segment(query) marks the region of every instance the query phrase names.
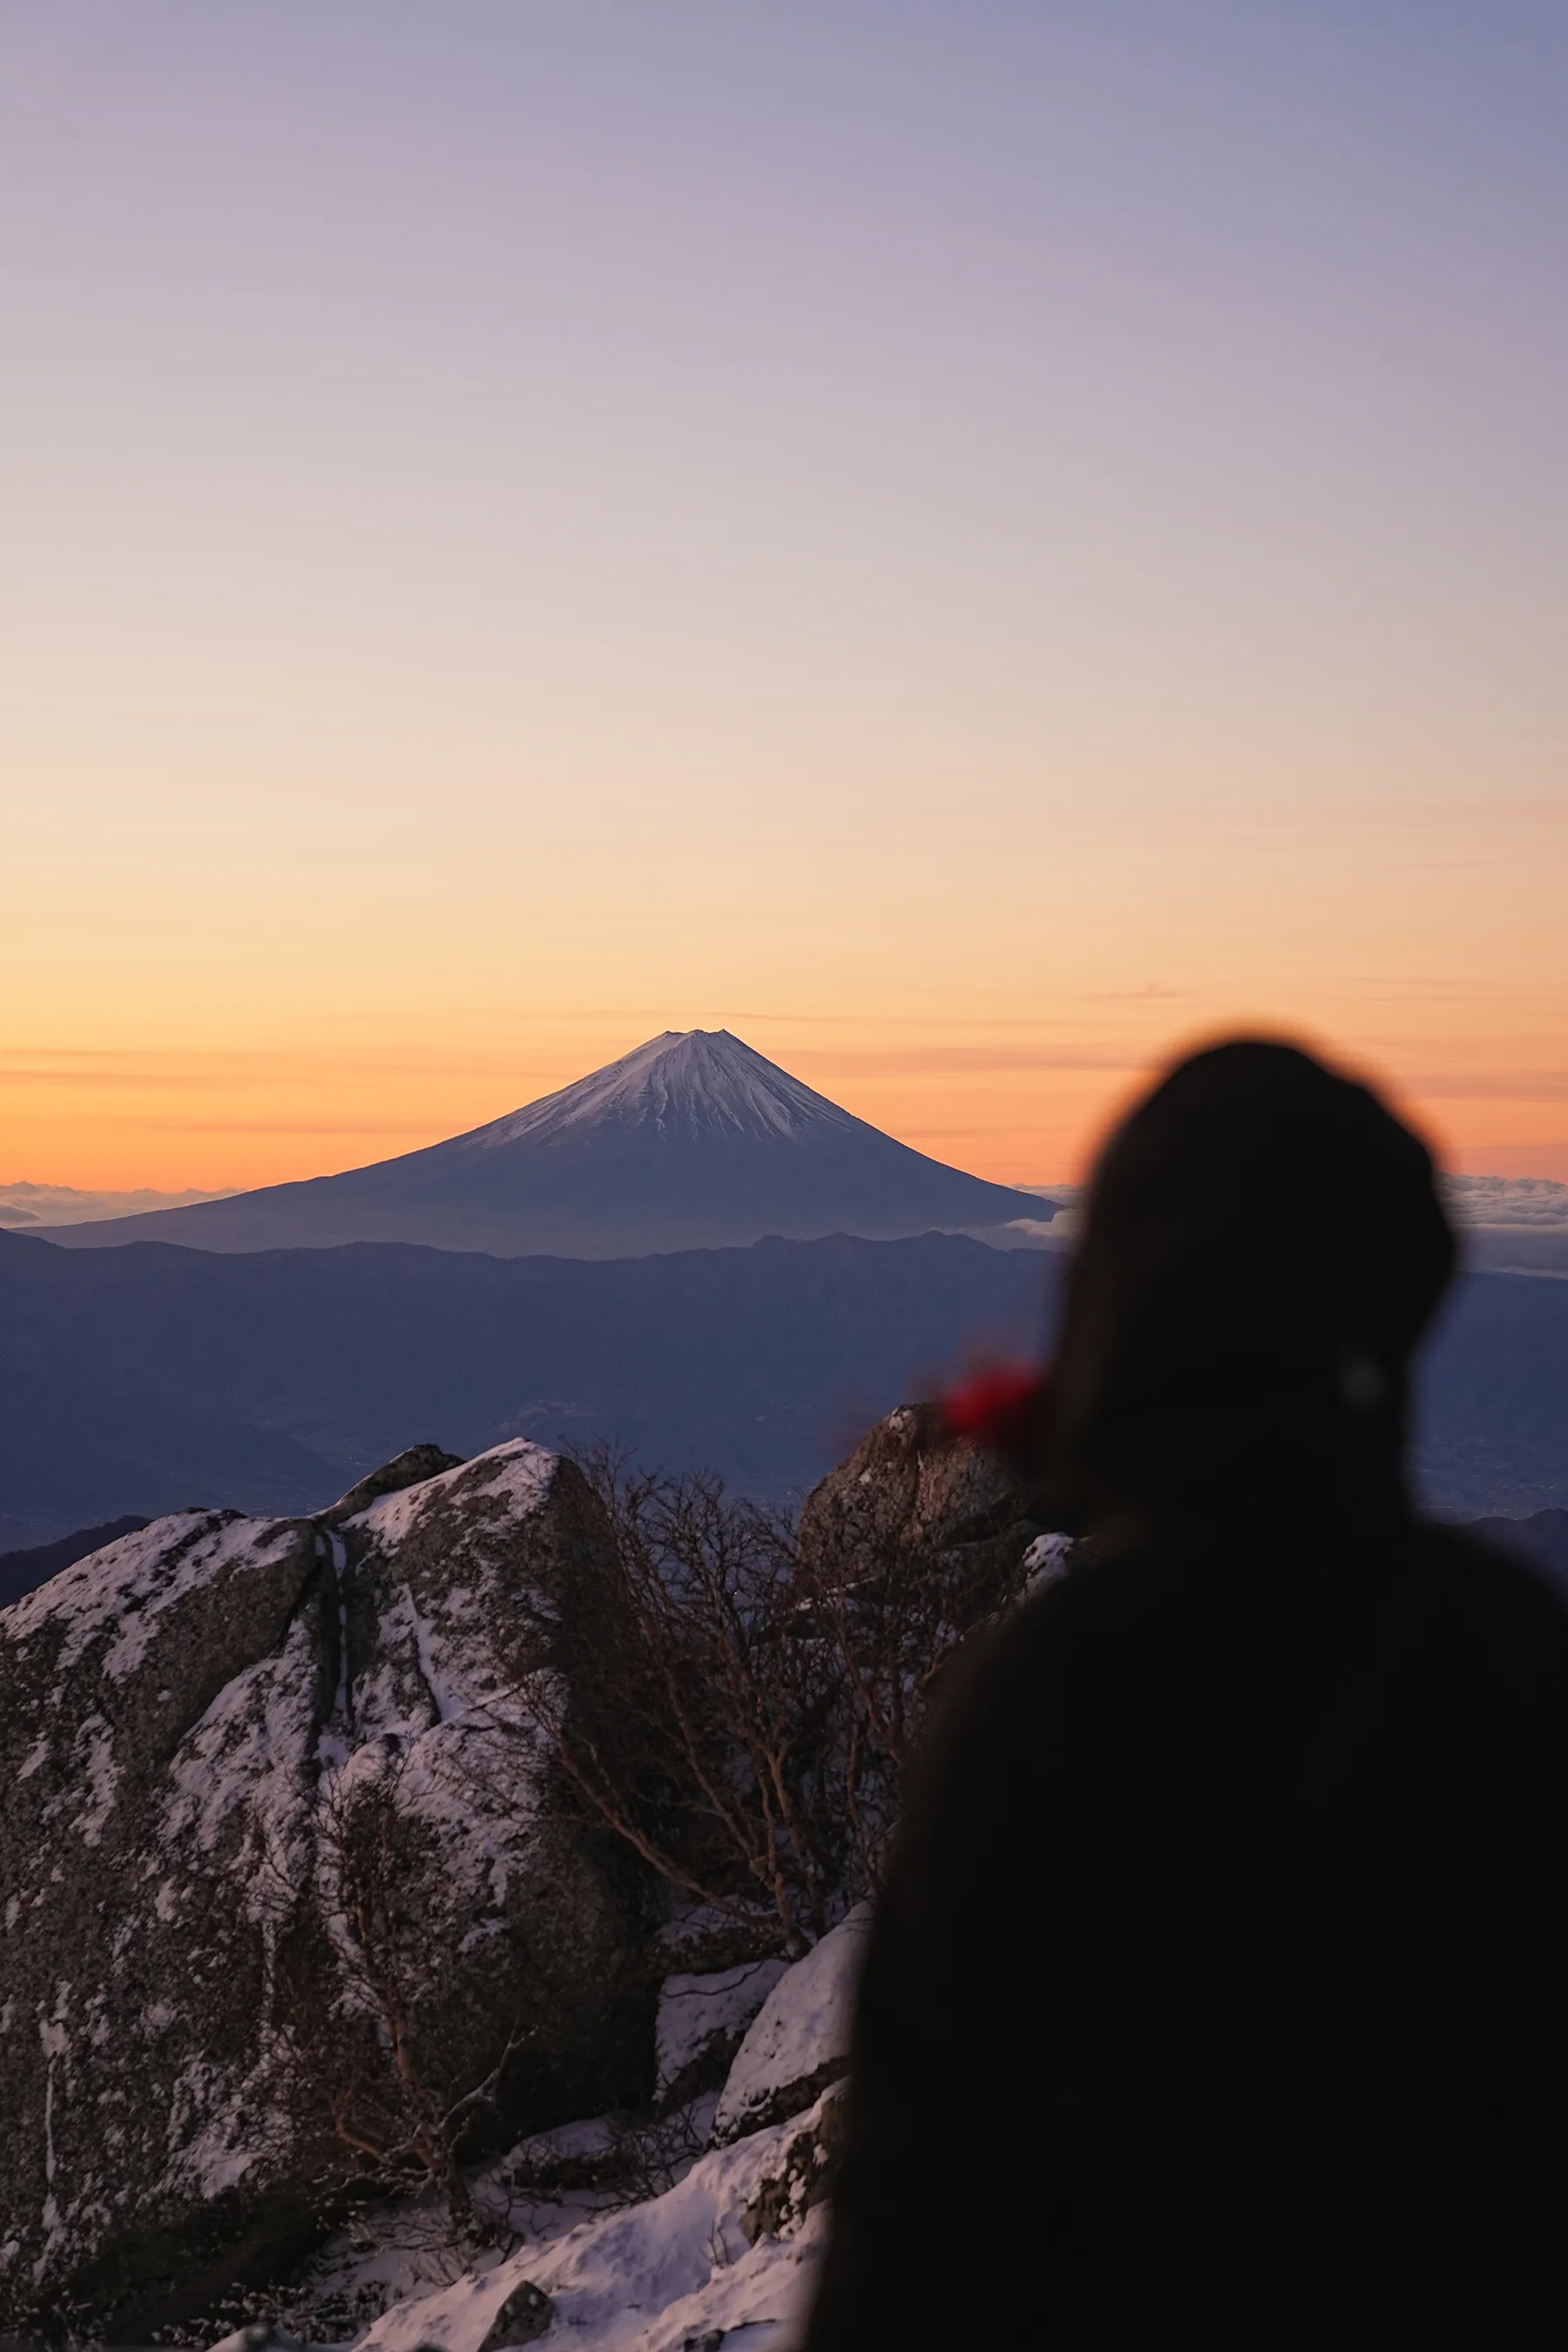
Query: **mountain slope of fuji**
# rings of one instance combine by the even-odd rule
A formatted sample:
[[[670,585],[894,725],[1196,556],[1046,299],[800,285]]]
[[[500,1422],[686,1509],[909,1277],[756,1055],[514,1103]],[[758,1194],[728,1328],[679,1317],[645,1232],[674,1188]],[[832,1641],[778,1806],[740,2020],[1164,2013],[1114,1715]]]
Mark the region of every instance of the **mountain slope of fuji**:
[[[807,1240],[840,1232],[874,1239],[1050,1220],[1051,1203],[943,1165],[851,1116],[724,1031],[668,1033],[579,1082],[466,1135],[365,1168],[130,1218],[34,1231],[57,1244],[76,1249],[155,1239],[222,1253],[386,1241],[508,1256],[539,1253],[594,1258],[748,1244],[767,1235]]]

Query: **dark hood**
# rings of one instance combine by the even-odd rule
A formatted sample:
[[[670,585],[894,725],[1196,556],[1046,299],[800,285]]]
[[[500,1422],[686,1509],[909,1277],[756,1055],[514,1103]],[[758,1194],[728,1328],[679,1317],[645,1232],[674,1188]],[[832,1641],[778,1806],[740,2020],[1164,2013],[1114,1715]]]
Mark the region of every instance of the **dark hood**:
[[[1052,1481],[1077,1523],[1092,1526],[1127,1508],[1228,1516],[1263,1498],[1310,1517],[1401,1507],[1406,1362],[1448,1279],[1455,1252],[1426,1147],[1369,1091],[1288,1045],[1240,1040],[1200,1053],[1175,1068],[1129,1116],[1107,1144],[1092,1181],[1051,1385]]]

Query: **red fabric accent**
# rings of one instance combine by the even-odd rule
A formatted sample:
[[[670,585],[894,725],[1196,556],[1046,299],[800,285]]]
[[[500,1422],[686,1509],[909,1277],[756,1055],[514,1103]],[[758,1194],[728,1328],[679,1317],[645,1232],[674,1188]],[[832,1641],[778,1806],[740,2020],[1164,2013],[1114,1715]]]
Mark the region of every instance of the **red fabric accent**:
[[[1025,1444],[1040,1425],[1048,1387],[1048,1376],[1037,1366],[999,1366],[979,1374],[940,1400],[939,1408],[945,1426],[953,1434],[1005,1452]]]

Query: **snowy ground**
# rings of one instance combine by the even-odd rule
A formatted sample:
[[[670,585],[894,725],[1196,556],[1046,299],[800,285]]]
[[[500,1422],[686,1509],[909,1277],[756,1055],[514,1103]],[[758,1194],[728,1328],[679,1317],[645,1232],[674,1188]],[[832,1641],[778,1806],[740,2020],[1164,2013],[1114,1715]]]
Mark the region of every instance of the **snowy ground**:
[[[498,2352],[512,2343],[601,2352],[784,2352],[798,2333],[826,2229],[822,2192],[832,2155],[852,1995],[868,1921],[862,1907],[792,1968],[768,1961],[667,1980],[658,2027],[660,2076],[676,2082],[706,2050],[725,2046],[745,2027],[722,2086],[635,2129],[615,2117],[596,2117],[536,2136],[472,2179],[476,2207],[495,2223],[500,2243],[467,2265],[449,2250],[439,2213],[425,2200],[378,2210],[323,2250],[292,2294],[277,2297],[270,2341],[353,2342],[361,2352]],[[262,2352],[268,2331],[241,2328],[224,2341],[219,2352]]]
[[[821,2206],[812,2203],[829,2092],[803,2115],[704,2155],[661,2197],[574,2220],[571,2201],[541,2217],[514,2250],[440,2290],[396,2302],[360,2340],[364,2352],[414,2352],[424,2345],[444,2352],[481,2352],[505,2314],[536,2333],[502,2328],[494,2342],[570,2343],[581,2352],[667,2352],[721,2335],[749,2352],[784,2346],[806,2294],[821,2235]]]

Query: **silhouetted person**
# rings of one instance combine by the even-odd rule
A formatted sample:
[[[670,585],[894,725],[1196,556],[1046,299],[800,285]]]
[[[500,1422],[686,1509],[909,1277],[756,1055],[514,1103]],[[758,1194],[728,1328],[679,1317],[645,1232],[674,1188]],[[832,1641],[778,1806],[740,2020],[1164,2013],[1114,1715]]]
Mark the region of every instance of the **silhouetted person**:
[[[1549,1588],[1473,1539],[1415,1519],[1402,1479],[1405,1363],[1446,1284],[1454,1251],[1424,1147],[1368,1093],[1287,1046],[1241,1042],[1194,1056],[1155,1089],[1110,1139],[1092,1185],[1040,1438],[1047,1475],[1091,1545],[960,1664],[898,1838],[864,1972],[851,2071],[847,2140],[809,2352],[1047,2346],[1260,2351],[1568,2345],[1568,1627]]]

